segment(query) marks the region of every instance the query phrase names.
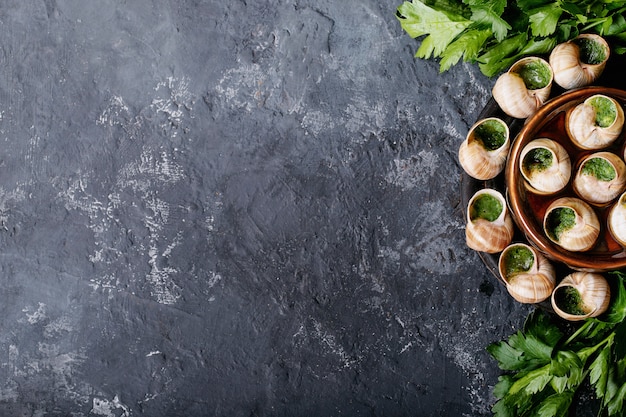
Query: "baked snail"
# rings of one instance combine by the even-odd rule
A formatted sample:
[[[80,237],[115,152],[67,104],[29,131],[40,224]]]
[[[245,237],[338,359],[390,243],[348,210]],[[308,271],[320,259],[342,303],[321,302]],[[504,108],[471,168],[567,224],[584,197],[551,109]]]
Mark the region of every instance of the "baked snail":
[[[485,188],[476,192],[469,201],[466,215],[467,219],[466,228],[466,242],[467,246],[474,250],[489,253],[494,253],[501,252],[512,240],[514,233],[514,225],[507,207],[506,201],[503,196],[499,191],[489,188]]]
[[[607,147],[613,143],[619,136],[622,130],[625,118],[622,106],[613,98],[602,94],[597,94],[589,97],[566,113],[566,128],[571,141],[577,146],[583,149],[590,150],[595,150]]]
[[[564,147],[556,141],[546,138],[539,138],[531,141],[525,145],[520,154],[520,171],[530,190],[538,194],[550,194],[555,193],[563,189],[569,182],[571,175],[571,163],[569,155]]]
[[[599,220],[594,210],[585,202],[579,198],[571,197],[561,197],[551,203],[546,210],[543,222],[543,229],[545,234],[552,242],[566,250],[574,252],[579,252],[591,249],[595,244],[599,236],[600,230],[600,225]]]
[[[610,209],[607,218],[607,227],[612,237],[622,246],[626,247],[626,193],[623,193]]]
[[[521,59],[514,63],[508,71],[499,76],[492,90],[493,97],[503,111],[508,115],[515,118],[526,118],[535,113],[545,102],[549,98],[551,90],[553,78],[553,72],[548,62],[541,58],[530,56]]]
[[[597,273],[577,271],[566,276],[555,288],[551,297],[551,305],[556,314],[565,319],[572,321],[578,321],[583,320],[589,317],[596,317],[607,310],[610,302],[610,288],[606,279],[601,274]]]
[[[572,183],[574,191],[582,198],[591,204],[600,205],[606,204],[613,200],[621,194],[626,186],[626,165],[622,159],[611,152],[603,151],[601,152],[596,152],[586,156],[581,162]]]
[[[540,253],[532,247],[524,243],[513,243],[505,248],[500,255],[498,263],[499,274],[505,283],[508,292],[514,299],[522,303],[539,303],[549,298],[556,284],[555,271],[551,263]]]
[[[600,35],[594,34],[582,34],[571,40],[558,44],[552,51],[549,57],[549,62],[553,70],[554,76],[554,82],[565,89],[571,89],[586,86],[591,84],[599,78],[605,67],[610,55],[610,49],[606,41]]]
[[[461,144],[459,150],[459,162],[467,174],[476,179],[481,180],[486,180],[494,178],[504,169],[510,147],[509,128],[507,124],[499,118],[492,117],[477,121],[469,130],[465,140]]]

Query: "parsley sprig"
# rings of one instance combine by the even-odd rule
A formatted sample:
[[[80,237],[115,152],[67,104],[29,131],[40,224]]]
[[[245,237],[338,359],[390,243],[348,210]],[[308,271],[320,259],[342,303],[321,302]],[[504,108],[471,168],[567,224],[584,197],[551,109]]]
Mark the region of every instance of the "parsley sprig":
[[[413,0],[404,2],[397,8],[396,15],[406,33],[413,38],[422,38],[415,56],[423,59],[440,58],[440,71],[444,72],[462,60],[477,63],[482,73],[491,78],[507,69],[522,56],[548,54],[557,44],[587,32],[600,34],[610,41],[613,51],[618,54],[626,53],[626,1],[614,0],[518,0],[514,1],[498,0]]]
[[[537,309],[530,313],[522,329],[503,341],[488,345],[487,350],[498,362],[499,367],[508,373],[503,374],[494,388],[494,394],[497,400],[492,409],[496,417],[519,417],[532,416],[543,417],[566,416],[577,392],[587,381],[599,401],[600,410],[598,415],[625,416],[626,382],[626,275],[620,272],[613,272],[616,286],[609,310],[599,318],[589,318],[569,333],[545,310]]]

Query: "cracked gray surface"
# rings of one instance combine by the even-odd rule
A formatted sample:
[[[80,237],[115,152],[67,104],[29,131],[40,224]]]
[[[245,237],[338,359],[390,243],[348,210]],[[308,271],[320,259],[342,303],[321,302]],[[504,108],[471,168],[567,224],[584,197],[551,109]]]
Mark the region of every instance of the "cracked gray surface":
[[[104,0],[96,3],[73,0],[8,1],[0,6],[0,140],[4,146],[0,159],[0,296],[0,415],[26,416],[372,415],[467,416],[490,415],[491,390],[500,372],[484,348],[519,327],[530,308],[514,303],[464,242],[457,148],[488,99],[492,82],[466,63],[440,75],[437,63],[413,59],[416,43],[402,32],[394,16],[397,3],[386,1],[231,1]]]

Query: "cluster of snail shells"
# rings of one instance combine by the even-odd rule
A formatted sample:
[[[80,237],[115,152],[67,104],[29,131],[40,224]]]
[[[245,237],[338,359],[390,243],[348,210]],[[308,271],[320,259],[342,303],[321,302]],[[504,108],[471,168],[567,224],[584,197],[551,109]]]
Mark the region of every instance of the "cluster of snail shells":
[[[522,119],[531,116],[543,105],[550,95],[553,82],[566,89],[576,88],[592,84],[603,72],[610,55],[610,48],[606,42],[601,36],[593,34],[581,34],[576,38],[558,45],[553,49],[547,61],[539,57],[531,56],[523,58],[512,65],[508,71],[499,76],[492,90],[493,97],[503,111],[509,116]],[[596,49],[602,52],[600,61],[589,61],[581,46],[584,43],[593,43]],[[541,82],[531,83],[529,79],[524,77],[524,69],[534,66],[544,72]]]
[[[535,304],[549,299],[555,313],[568,320],[574,321],[598,316],[607,310],[610,300],[609,284],[601,273],[573,271],[557,284],[555,269],[548,259],[534,247],[522,242],[513,243],[514,225],[504,196],[495,189],[485,188],[476,192],[467,204],[466,243],[471,249],[492,254],[499,253],[498,270],[510,295],[519,302]],[[526,118],[534,114],[549,98],[553,81],[566,90],[592,84],[601,74],[609,57],[609,49],[603,37],[587,34],[559,45],[553,49],[548,62],[538,57],[523,58],[514,64],[509,71],[498,78],[492,91],[494,98],[504,113],[515,118]],[[479,121],[472,126],[459,149],[459,162],[466,173],[477,180],[489,180],[498,176],[506,165],[510,144],[508,125],[499,118],[487,118]],[[546,138],[537,138],[525,146],[520,157],[520,171],[530,191],[542,195],[554,194],[564,189],[572,179],[572,162],[565,148],[556,141]],[[551,211],[563,207],[572,208],[576,216],[576,226],[560,236],[562,240],[575,242],[565,245],[571,250],[589,250],[596,242],[600,228],[599,220],[592,207],[580,198],[564,197],[554,200],[546,212],[546,218]],[[568,134],[573,143],[583,149],[597,149],[609,146],[621,132],[624,121],[623,110],[616,101],[618,116],[615,125],[605,128],[589,127],[589,109],[583,107],[567,115]],[[626,247],[626,192],[621,194],[608,215],[608,227],[615,239]],[[476,132],[486,122],[503,124],[507,137],[498,148],[487,148]],[[537,148],[550,153],[553,164],[540,173],[527,171],[522,165],[525,155]],[[501,213],[488,220],[471,214],[475,202],[486,194],[501,203]],[[529,83],[522,76],[523,68],[529,64],[545,68],[547,75],[542,86],[529,87]],[[594,63],[586,62],[581,53],[581,40],[594,41],[604,52],[604,60]],[[579,195],[583,195],[595,204],[601,204],[586,195],[585,189],[593,190],[592,195],[596,195],[598,189],[577,174],[572,186]],[[527,251],[529,255],[525,265],[512,271],[508,264],[512,251]],[[563,305],[564,294],[572,288],[580,299],[579,311],[572,311]],[[615,166],[619,177],[626,178],[620,165],[611,155],[608,160]],[[617,184],[617,188],[623,191],[626,185]],[[609,188],[614,193],[615,186]]]
[[[610,287],[605,277],[601,273],[582,271],[575,271],[568,274],[557,284],[555,268],[545,256],[532,246],[525,243],[517,242],[509,245],[502,250],[498,263],[498,270],[509,294],[519,303],[534,304],[549,300],[554,312],[561,317],[570,321],[579,321],[591,317],[596,317],[605,312],[609,306],[611,295]],[[575,297],[575,303],[570,299]],[[520,259],[519,253],[524,254]]]
[[[568,110],[565,119],[567,134],[575,146],[588,153],[573,167],[570,157],[564,147],[554,140],[547,138],[536,138],[527,143],[520,152],[519,169],[527,189],[533,193],[546,196],[558,193],[570,184],[574,194],[554,199],[548,206],[543,217],[543,230],[546,237],[555,244],[568,251],[575,252],[583,252],[592,249],[596,244],[601,232],[600,219],[594,207],[600,208],[608,206],[617,199],[612,216],[608,216],[607,228],[614,235],[626,238],[626,221],[619,218],[626,213],[620,205],[626,198],[618,198],[626,189],[626,168],[625,157],[606,150],[619,137],[624,125],[624,113],[620,104],[611,97],[597,94]],[[597,137],[595,131],[605,129],[597,126],[595,113],[597,108],[589,104],[594,99],[603,101],[612,105],[614,119],[607,127],[612,129],[611,135],[604,135],[604,140],[586,141],[583,146],[580,139],[573,136],[574,127],[591,132]],[[611,178],[598,175],[591,167],[595,165],[603,167],[613,174]],[[587,117],[586,112],[579,111],[580,108],[590,109],[593,114],[592,118]],[[619,240],[616,236],[616,240],[626,247],[626,239]],[[567,225],[562,215],[567,210]],[[588,128],[582,128],[586,124]]]

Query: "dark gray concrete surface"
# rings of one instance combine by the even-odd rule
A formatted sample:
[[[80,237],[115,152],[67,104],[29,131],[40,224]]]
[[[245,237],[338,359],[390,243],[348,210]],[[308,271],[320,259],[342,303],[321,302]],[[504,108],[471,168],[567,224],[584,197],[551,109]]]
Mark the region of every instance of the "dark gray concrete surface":
[[[402,32],[394,13],[399,1],[351,0],[253,1],[177,0],[3,0],[0,7],[0,416],[488,416],[499,370],[484,348],[518,330],[531,307],[513,302],[475,253],[465,247],[457,147],[489,98],[492,81],[466,63],[440,75],[437,62],[413,59],[418,44]]]

